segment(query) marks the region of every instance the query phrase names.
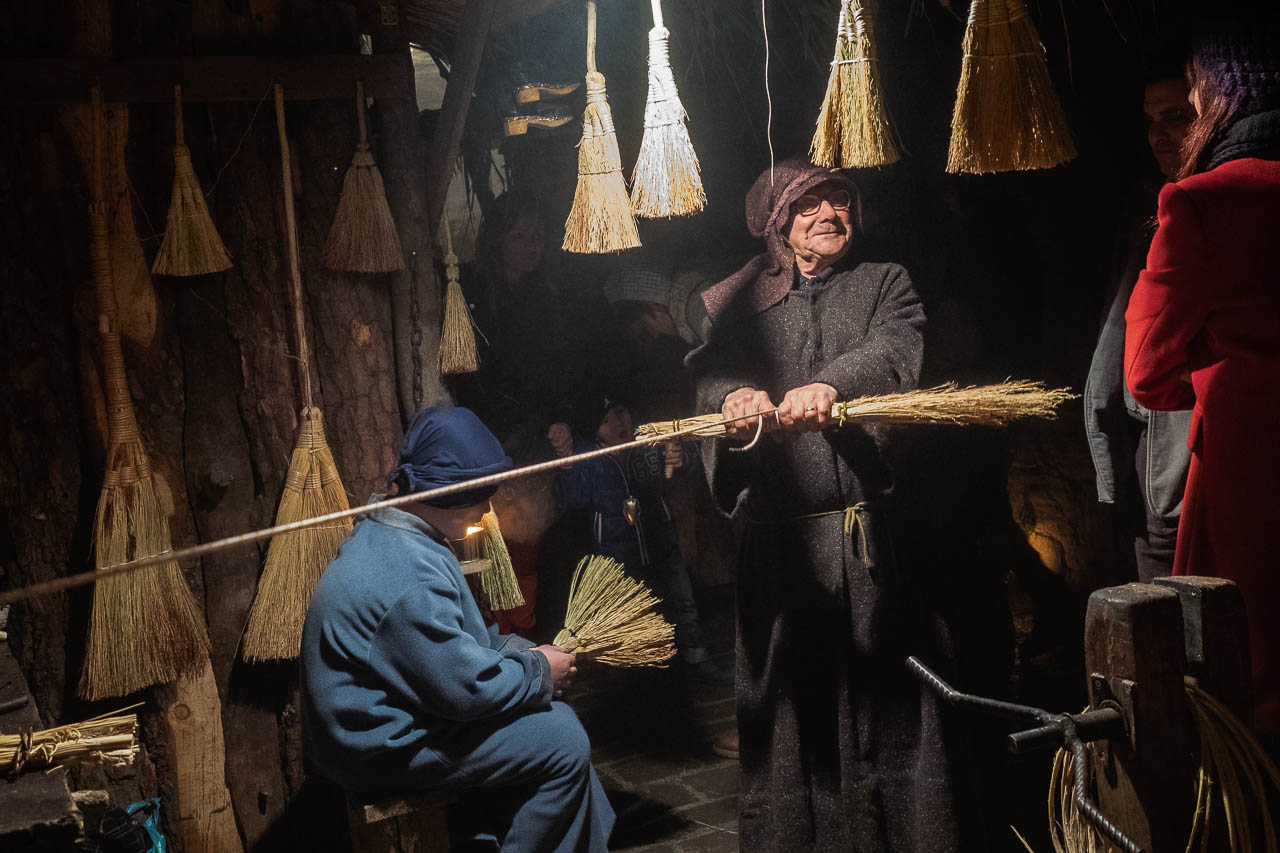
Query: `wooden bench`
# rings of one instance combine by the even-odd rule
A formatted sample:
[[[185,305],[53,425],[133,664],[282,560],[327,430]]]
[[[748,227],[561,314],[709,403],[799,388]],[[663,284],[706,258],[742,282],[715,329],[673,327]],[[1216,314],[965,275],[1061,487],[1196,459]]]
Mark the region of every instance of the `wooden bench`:
[[[346,796],[349,827],[353,853],[449,853],[451,846],[448,832],[447,807],[458,799],[454,793],[438,791],[415,791],[399,793],[367,795],[348,792]]]

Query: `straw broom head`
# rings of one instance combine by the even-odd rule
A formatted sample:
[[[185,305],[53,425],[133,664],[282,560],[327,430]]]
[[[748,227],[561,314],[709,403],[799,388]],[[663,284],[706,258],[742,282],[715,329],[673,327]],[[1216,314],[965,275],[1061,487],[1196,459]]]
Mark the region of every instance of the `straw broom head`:
[[[253,662],[297,657],[309,600],[321,576],[353,527],[349,518],[327,524],[282,534],[271,539],[246,631],[242,654],[245,660]],[[297,440],[283,487],[275,523],[281,525],[350,508],[348,500],[325,437],[321,412],[317,407],[303,409]]]
[[[0,767],[7,768],[11,774],[34,771],[85,760],[103,761],[109,764],[131,763],[139,751],[136,736],[137,724],[136,715],[124,713],[127,709],[103,715],[78,723],[19,734],[0,734]]]
[[[847,168],[880,166],[896,162],[899,158],[884,108],[871,29],[863,0],[844,0],[841,6],[836,45],[827,88],[811,147],[811,158],[816,165]]]
[[[702,210],[707,203],[700,176],[700,166],[686,127],[686,114],[678,94],[670,64],[668,48],[669,32],[662,24],[659,0],[653,0],[655,26],[649,31],[648,88],[643,138],[633,173],[631,202],[635,214],[640,217],[657,218],[692,215]]]
[[[230,257],[211,219],[203,192],[193,168],[190,153],[184,141],[180,87],[175,86],[175,115],[176,143],[173,150],[174,178],[164,239],[151,268],[152,274],[174,276],[194,276],[222,271],[233,266]]]
[[[640,246],[640,240],[622,172],[618,143],[606,95],[605,77],[596,70],[594,54],[596,13],[595,3],[588,1],[588,71],[586,75],[586,105],[583,116],[583,135],[579,146],[578,181],[572,206],[566,222],[562,249],[576,253],[612,253]]]
[[[383,180],[368,144],[363,85],[357,81],[357,111],[359,139],[352,163],[346,174],[334,219],[322,251],[324,264],[331,269],[359,272],[379,273],[405,269],[404,254],[386,197]]]
[[[442,220],[446,251],[445,262],[447,283],[444,313],[438,357],[438,366],[441,374],[463,374],[477,371],[479,366],[478,351],[470,314],[459,280],[458,258],[454,255],[447,218]]]
[[[959,387],[953,382],[928,389],[860,398],[834,404],[830,416],[842,424],[846,421],[897,424],[935,424],[1004,426],[1014,421],[1029,418],[1054,419],[1059,405],[1076,396],[1066,389],[1049,389],[1041,382],[1019,380],[984,386]],[[724,436],[726,431],[722,414],[710,414],[675,421],[655,422],[642,425],[636,431],[637,438],[657,441],[678,431],[702,427],[692,434],[709,437]]]
[[[1077,156],[1064,115],[1050,78],[1044,49],[1023,0],[972,0],[963,45],[964,57],[952,122],[947,172],[985,173],[1054,167]]]
[[[625,667],[662,666],[675,654],[674,628],[656,612],[659,600],[640,582],[625,574],[621,565],[608,557],[595,556],[585,558],[578,564],[573,577],[564,629],[557,634],[553,643],[586,658],[608,665]]]
[[[481,586],[492,610],[509,610],[523,605],[525,601],[517,580],[511,558],[503,538],[496,513],[491,509],[482,517],[483,541],[486,558],[490,560],[490,568],[479,574]]]

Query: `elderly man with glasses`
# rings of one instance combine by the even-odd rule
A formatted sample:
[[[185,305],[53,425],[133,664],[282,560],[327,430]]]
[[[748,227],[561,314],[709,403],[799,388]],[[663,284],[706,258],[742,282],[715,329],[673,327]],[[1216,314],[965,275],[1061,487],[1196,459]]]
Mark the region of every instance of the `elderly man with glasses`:
[[[710,485],[718,506],[746,522],[738,586],[737,686],[741,768],[740,843],[742,850],[942,851],[960,849],[937,707],[910,678],[903,663],[910,652],[938,657],[918,644],[933,633],[904,567],[896,563],[890,534],[892,483],[884,430],[850,424],[831,430],[831,405],[838,400],[914,389],[921,369],[924,311],[903,267],[866,258],[858,239],[860,216],[857,188],[848,176],[793,158],[762,174],[746,198],[747,225],[767,248],[734,275],[703,293],[710,320],[707,341],[686,360],[697,381],[699,409],[737,418],[726,438],[703,444]]]

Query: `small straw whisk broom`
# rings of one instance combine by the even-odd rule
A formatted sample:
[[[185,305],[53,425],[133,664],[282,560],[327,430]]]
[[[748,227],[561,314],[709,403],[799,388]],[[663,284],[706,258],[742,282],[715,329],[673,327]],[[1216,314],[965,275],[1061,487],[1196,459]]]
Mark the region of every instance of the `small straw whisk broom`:
[[[557,634],[553,643],[584,658],[619,667],[662,666],[675,654],[674,629],[657,611],[659,600],[639,581],[625,574],[621,565],[608,557],[592,556],[583,559],[577,566],[572,581],[564,629]]]
[[[491,509],[484,514],[481,522],[485,556],[490,562],[490,568],[480,574],[481,587],[492,610],[510,610],[524,605],[525,601],[516,576],[511,558],[503,537],[496,513]]]
[[[649,32],[648,87],[643,137],[632,177],[632,206],[637,217],[660,218],[691,215],[700,211],[706,206],[706,197],[701,180],[699,163],[686,126],[686,113],[678,94],[670,63],[668,42],[671,32],[664,26],[660,0],[652,0],[654,26]]]
[[[476,372],[479,367],[478,350],[471,316],[459,280],[459,261],[453,250],[450,230],[447,217],[441,216],[441,224],[445,253],[444,261],[447,279],[444,312],[438,356],[438,368],[442,374],[462,374]]]
[[[972,0],[963,43],[963,63],[953,115],[947,170],[953,173],[985,173],[1050,168],[1077,156],[1063,112],[1049,75],[1045,51],[1023,0]]]
[[[299,653],[302,630],[309,601],[322,573],[353,526],[349,517],[332,523],[272,537],[245,634],[242,655],[249,662],[296,657]],[[325,437],[321,412],[313,403],[294,210],[291,167],[282,89],[278,84],[273,88],[282,166],[283,197],[300,376],[304,399],[297,440],[291,459],[276,516],[277,525],[349,508],[347,497]]]
[[[194,276],[222,271],[232,266],[230,256],[211,219],[204,195],[192,165],[190,152],[184,141],[184,127],[180,85],[174,85],[175,146],[173,150],[174,178],[164,238],[152,266],[152,274],[172,276]]]
[[[844,0],[841,4],[835,51],[826,92],[811,145],[811,159],[819,166],[849,168],[882,166],[896,162],[899,158],[883,103],[871,28],[863,0]]]
[[[108,439],[106,469],[95,516],[93,537],[95,565],[98,569],[125,561],[166,553],[172,549],[169,527],[135,417],[123,359],[117,301],[112,274],[109,233],[103,187],[102,106],[99,88],[93,87],[91,100],[93,139],[91,203],[89,210],[91,263],[98,306],[108,414]],[[172,682],[195,672],[207,659],[210,648],[201,613],[174,560],[165,560],[128,576],[112,575],[96,582],[79,695],[89,701],[128,694],[154,684]]]
[[[571,209],[566,222],[562,248],[567,252],[596,254],[617,252],[640,246],[638,231],[622,173],[620,152],[606,93],[604,76],[597,71],[595,56],[596,34],[596,2],[587,0],[587,44],[586,105],[583,115],[583,135],[579,145],[578,180]]]

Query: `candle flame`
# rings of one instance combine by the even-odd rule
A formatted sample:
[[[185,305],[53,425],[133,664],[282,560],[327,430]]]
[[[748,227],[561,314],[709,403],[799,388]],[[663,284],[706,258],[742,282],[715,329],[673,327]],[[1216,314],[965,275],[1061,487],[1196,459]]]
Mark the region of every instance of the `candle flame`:
[[[468,537],[481,532],[485,529],[481,526],[472,525],[467,527],[465,535]]]

